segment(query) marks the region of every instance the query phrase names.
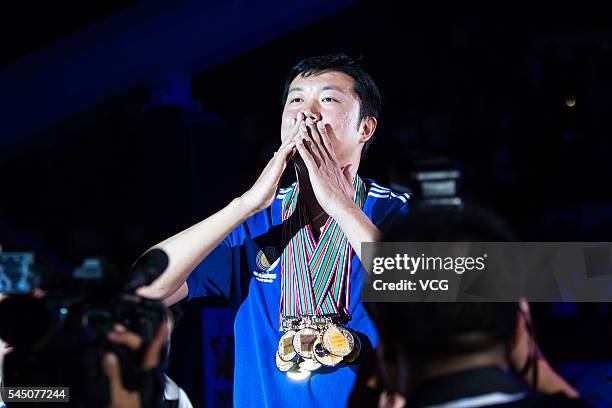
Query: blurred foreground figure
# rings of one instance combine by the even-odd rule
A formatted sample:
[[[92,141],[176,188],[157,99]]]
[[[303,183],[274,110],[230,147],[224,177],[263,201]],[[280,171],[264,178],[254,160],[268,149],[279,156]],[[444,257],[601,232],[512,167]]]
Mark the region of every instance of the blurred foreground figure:
[[[371,373],[377,367],[378,374],[373,378],[364,373],[353,393],[350,406],[362,406],[369,396],[370,406],[389,407],[443,407],[447,408],[486,407],[579,407],[590,406],[579,399],[576,391],[550,367],[537,345],[527,302],[515,303],[385,303],[367,304],[368,309],[377,326],[380,336],[376,362],[371,362]],[[413,212],[407,220],[384,233],[384,241],[406,242],[511,241],[516,240],[502,222],[482,210],[429,208]],[[379,388],[380,394],[367,391]]]

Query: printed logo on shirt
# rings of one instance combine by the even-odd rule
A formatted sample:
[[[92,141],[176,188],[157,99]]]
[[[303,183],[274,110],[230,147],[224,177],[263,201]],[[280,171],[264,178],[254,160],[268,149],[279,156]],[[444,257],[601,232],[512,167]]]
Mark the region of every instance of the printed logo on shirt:
[[[257,280],[262,282],[271,283],[277,278],[277,273],[267,273],[276,267],[280,260],[280,255],[275,247],[266,247],[259,251],[256,257],[256,262],[258,269],[262,272],[252,271]]]

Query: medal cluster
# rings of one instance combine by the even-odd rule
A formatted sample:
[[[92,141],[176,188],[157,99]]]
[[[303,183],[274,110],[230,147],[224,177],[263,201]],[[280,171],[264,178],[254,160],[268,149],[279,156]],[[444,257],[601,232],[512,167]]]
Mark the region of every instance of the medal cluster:
[[[312,318],[304,317],[300,319],[292,319],[282,327],[287,327],[279,341],[276,356],[276,366],[282,372],[312,373],[323,367],[333,367],[354,362],[357,358],[361,350],[361,344],[358,336],[339,324],[334,322],[330,319],[326,319],[325,323],[315,323]]]

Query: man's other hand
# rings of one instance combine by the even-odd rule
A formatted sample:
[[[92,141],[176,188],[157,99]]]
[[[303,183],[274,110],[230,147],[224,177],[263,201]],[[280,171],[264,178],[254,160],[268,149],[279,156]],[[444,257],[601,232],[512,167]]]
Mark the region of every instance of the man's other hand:
[[[109,408],[138,408],[142,407],[141,397],[139,391],[129,391],[123,385],[120,362],[116,354],[109,352],[104,355],[102,363],[102,367],[105,374],[109,378],[111,404]],[[155,336],[150,343],[144,354],[142,365],[142,369],[146,371],[153,369],[159,365],[161,352],[163,345],[168,333],[168,325],[164,322],[160,326]],[[134,351],[139,350],[143,344],[142,338],[136,334],[117,324],[107,336],[108,340],[115,344],[125,346]]]
[[[282,144],[268,163],[255,183],[247,192],[242,195],[242,202],[248,209],[251,215],[261,211],[269,207],[275,199],[277,190],[283,173],[286,168],[288,161],[296,151],[296,141],[299,134],[300,125],[304,122],[304,114],[299,112],[296,117],[291,122],[289,126],[282,134]]]

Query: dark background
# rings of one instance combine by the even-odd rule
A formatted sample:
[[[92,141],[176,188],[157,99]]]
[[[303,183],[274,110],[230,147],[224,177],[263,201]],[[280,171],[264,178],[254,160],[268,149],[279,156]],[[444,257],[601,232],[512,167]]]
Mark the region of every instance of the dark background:
[[[389,185],[391,170],[400,171],[409,157],[418,152],[457,159],[463,171],[463,196],[468,201],[481,203],[499,212],[525,241],[611,241],[612,225],[611,155],[612,59],[612,21],[600,10],[522,10],[500,9],[477,13],[465,10],[399,8],[383,1],[358,2],[235,55],[202,71],[190,73],[192,106],[159,102],[158,89],[172,91],[172,85],[131,84],[113,95],[38,129],[12,137],[0,153],[0,242],[5,251],[32,250],[40,262],[66,269],[80,263],[84,257],[101,255],[125,268],[148,247],[216,211],[250,186],[279,144],[280,97],[286,73],[300,58],[340,51],[362,59],[383,94],[383,112],[374,142],[359,174]],[[25,3],[2,11],[0,74],[27,56],[41,51],[131,8],[138,2],[108,2],[77,5]],[[612,323],[608,304],[532,305],[542,347],[555,366],[570,362],[598,362],[611,358]],[[185,319],[175,334],[171,376],[186,389],[196,406],[203,405],[200,308],[223,306],[223,300],[207,299],[183,304]],[[239,0],[233,12],[241,13]]]

